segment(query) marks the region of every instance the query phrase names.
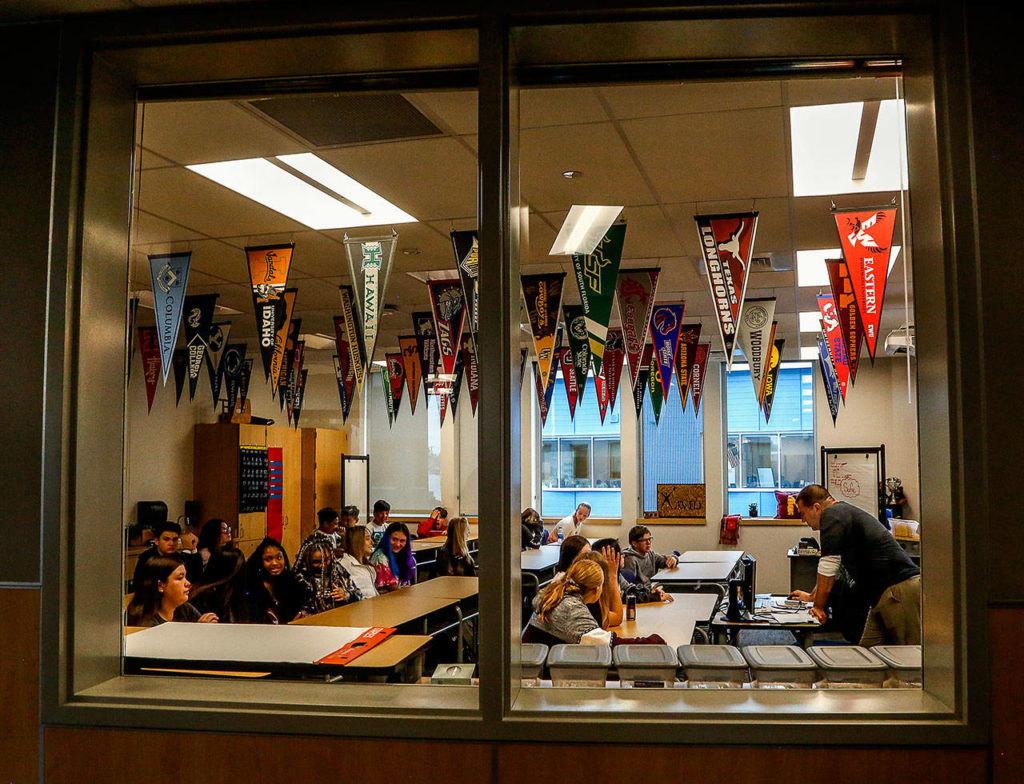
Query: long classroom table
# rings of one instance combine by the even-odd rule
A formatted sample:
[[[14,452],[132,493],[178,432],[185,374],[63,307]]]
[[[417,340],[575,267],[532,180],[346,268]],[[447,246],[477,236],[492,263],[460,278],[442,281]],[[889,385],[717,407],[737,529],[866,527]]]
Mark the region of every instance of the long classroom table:
[[[696,624],[709,624],[719,599],[711,594],[694,593],[673,595],[674,602],[656,602],[637,604],[635,621],[626,621],[610,630],[620,637],[635,638],[658,634],[674,649],[681,645],[690,644]]]
[[[672,568],[662,569],[651,578],[652,582],[660,583],[668,590],[699,590],[706,586],[713,587],[723,598],[727,591],[728,581],[737,570],[743,553],[739,551],[729,551],[735,555],[728,560],[690,562],[682,561]]]

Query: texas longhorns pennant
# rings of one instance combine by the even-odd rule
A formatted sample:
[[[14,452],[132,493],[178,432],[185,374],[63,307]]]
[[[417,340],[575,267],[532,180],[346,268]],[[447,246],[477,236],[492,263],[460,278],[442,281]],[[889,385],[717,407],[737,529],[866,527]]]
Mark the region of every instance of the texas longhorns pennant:
[[[869,355],[873,361],[875,354],[897,210],[896,205],[881,208],[849,210],[833,209],[832,211],[866,339]]]
[[[284,362],[284,352],[289,328],[294,311],[294,307],[297,294],[297,288],[284,289],[283,295],[284,305],[284,315],[275,333],[270,376],[272,393],[272,397],[279,386]]]
[[[616,292],[625,352],[629,366],[631,385],[635,388],[641,365],[641,357],[648,338],[648,334],[660,271],[656,269],[619,270]]]
[[[838,413],[841,394],[839,384],[829,351],[826,338],[819,334],[817,341],[819,352],[819,366],[823,384],[828,402],[830,412],[835,426]]]
[[[573,254],[572,259],[576,282],[579,289],[582,307],[586,322],[595,374],[600,372],[612,304],[615,296],[615,284],[623,250],[626,224],[620,223],[610,227],[604,237],[590,255]]]
[[[222,358],[226,348],[232,324],[228,322],[214,322],[211,327],[206,358],[214,409],[218,405],[223,376]]]
[[[410,404],[410,415],[414,415],[420,387],[422,373],[418,342],[416,335],[398,337],[403,362],[404,376],[408,392]]]
[[[441,360],[445,374],[453,374],[461,343],[461,339],[465,323],[466,309],[461,290],[461,285],[458,279],[428,281],[434,322],[435,333]]]
[[[284,296],[295,243],[288,244],[246,247],[245,252],[247,257],[259,344],[266,379],[270,379],[276,337],[278,330],[285,319],[285,303]]]
[[[708,343],[697,344],[691,369],[690,380],[691,395],[693,399],[695,417],[699,416],[700,405],[709,358],[711,345]]]
[[[858,312],[857,303],[848,269],[843,259],[828,259],[824,261],[828,271],[832,291],[847,353],[850,383],[854,383],[859,362],[859,353],[864,331]]]
[[[392,401],[393,418],[397,419],[403,394],[403,390],[405,385],[405,375],[404,362],[402,353],[397,352],[385,354],[385,359],[387,366],[390,394]]]
[[[769,360],[772,346],[771,337],[776,307],[776,298],[747,299],[739,320],[737,335],[737,341],[747,360],[753,384],[755,398],[760,402],[763,383]]]
[[[610,407],[614,411],[625,354],[623,344],[623,335],[621,329],[609,329],[605,349],[605,356],[600,373],[595,378],[595,385],[597,393],[601,420],[603,425],[606,412]]]
[[[703,259],[723,343],[727,366],[731,368],[740,314],[744,300],[756,230],[758,212],[695,216]]]
[[[773,346],[768,370],[765,376],[765,390],[762,403],[762,407],[766,424],[769,422],[775,396],[778,386],[778,380],[784,343],[785,339],[775,339]]]
[[[151,412],[154,395],[161,369],[161,352],[159,340],[157,334],[157,327],[139,327],[138,332],[141,358],[143,369],[148,405],[147,412]]]
[[[649,383],[650,376],[651,358],[653,354],[653,348],[652,344],[648,343],[644,346],[641,357],[642,363],[639,370],[636,384],[633,389],[633,396],[637,420],[639,422],[641,419],[644,399]]]
[[[683,411],[685,411],[690,388],[691,372],[697,346],[699,342],[702,327],[701,322],[690,324],[685,324],[681,326],[676,362],[676,377]]]
[[[180,327],[183,303],[187,287],[191,257],[191,252],[149,255],[149,259],[157,334],[164,384],[165,385],[172,366],[172,358]]]
[[[572,349],[567,347],[562,349],[558,352],[560,365],[562,372],[570,416],[570,421],[574,421],[576,405],[579,398],[579,387],[573,360]]]
[[[474,342],[470,334],[464,333],[462,340],[461,355],[462,363],[465,369],[466,381],[471,403],[472,412],[475,416],[479,394],[479,374],[477,358]]]
[[[367,365],[372,362],[384,303],[384,298],[391,270],[398,235],[393,229],[391,234],[362,238],[349,238],[346,232],[343,241],[347,251],[350,275],[355,287],[357,304],[362,322],[363,348]]]
[[[555,338],[561,305],[565,273],[521,275],[522,291],[531,327],[541,380],[541,387],[546,389],[552,369]]]
[[[586,323],[582,307],[577,305],[565,305],[563,308],[568,346],[571,352],[579,400],[583,397],[585,390],[591,362],[591,353]]]
[[[478,275],[478,238],[476,230],[470,231],[454,231],[450,234],[460,279],[467,308],[467,324],[475,350],[476,340],[476,335],[479,329],[479,298]]]
[[[839,384],[842,399],[844,403],[850,373],[848,357],[842,328],[833,295],[817,295],[817,301],[822,318],[822,323],[826,341]]]
[[[654,307],[651,318],[651,334],[653,345],[653,355],[658,367],[657,375],[661,385],[661,401],[667,400],[680,337],[680,330],[685,308],[685,303],[659,304]],[[660,402],[659,404],[656,419],[660,416]]]
[[[354,302],[355,294],[352,285],[339,285],[339,293],[342,309],[342,315],[335,318],[336,335],[338,334],[339,320],[348,346],[350,361],[353,367],[357,386],[361,387],[368,371],[369,364],[363,343],[363,336],[358,314]]]
[[[187,295],[184,300],[183,315],[186,349],[190,399],[194,401],[196,387],[202,368],[217,300],[219,294]]]
[[[432,312],[413,312],[411,315],[416,338],[421,370],[421,376],[425,395],[430,394],[434,388],[434,382],[430,381],[430,377],[436,375],[440,360]]]

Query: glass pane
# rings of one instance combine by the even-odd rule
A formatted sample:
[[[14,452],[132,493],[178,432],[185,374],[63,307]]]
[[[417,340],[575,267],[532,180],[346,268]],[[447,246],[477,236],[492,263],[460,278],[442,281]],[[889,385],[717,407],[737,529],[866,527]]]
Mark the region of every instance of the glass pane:
[[[586,439],[561,439],[561,458],[560,483],[562,487],[572,488],[591,487],[591,439]]]
[[[543,443],[542,452],[542,484],[544,488],[558,487],[558,443],[557,439],[545,439]]]
[[[741,440],[741,464],[743,487],[776,487],[776,474],[778,462],[778,436],[743,436]]]
[[[657,484],[698,484],[703,482],[704,472],[703,428],[703,406],[699,415],[694,416],[692,399],[683,410],[675,377],[673,378],[668,399],[664,401],[660,417],[656,422],[650,396],[645,396],[642,414],[643,442],[643,512],[654,514],[657,510]],[[623,375],[628,381],[628,370]]]
[[[780,486],[788,488],[800,488],[807,484],[815,481],[815,464],[814,441],[813,435],[785,435],[781,435],[781,469]]]
[[[599,488],[621,488],[621,447],[620,442],[607,439],[594,439],[594,487]]]

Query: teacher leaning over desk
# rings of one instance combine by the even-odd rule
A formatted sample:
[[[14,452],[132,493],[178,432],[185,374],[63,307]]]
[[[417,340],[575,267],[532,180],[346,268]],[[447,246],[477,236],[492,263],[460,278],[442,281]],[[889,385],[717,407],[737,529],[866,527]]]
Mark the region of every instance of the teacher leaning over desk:
[[[921,644],[920,571],[887,529],[874,517],[849,503],[836,501],[823,486],[812,484],[803,488],[797,496],[796,504],[804,523],[820,534],[821,552],[815,589],[811,592],[793,591],[791,598],[814,602],[810,612],[820,623],[826,620],[825,606],[840,566],[845,567],[858,589],[872,604],[859,645],[867,647],[882,644]]]

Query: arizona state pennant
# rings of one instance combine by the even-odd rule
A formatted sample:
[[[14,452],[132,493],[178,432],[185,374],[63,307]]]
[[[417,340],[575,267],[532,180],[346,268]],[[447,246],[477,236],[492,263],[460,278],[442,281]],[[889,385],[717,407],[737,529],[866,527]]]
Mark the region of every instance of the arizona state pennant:
[[[184,382],[188,372],[189,356],[187,348],[176,349],[172,357],[176,397],[175,408],[180,403],[180,399],[184,386]]]
[[[725,353],[727,367],[731,367],[735,345],[737,328],[743,304],[756,231],[758,212],[695,216],[703,258]]]
[[[150,255],[149,259],[157,334],[163,375],[163,382],[165,386],[172,364],[172,357],[180,327],[183,301],[187,287],[192,252]]]
[[[621,259],[626,229],[624,222],[610,227],[602,240],[590,255],[573,254],[572,259],[575,278],[579,291],[589,337],[594,373],[600,372],[613,300],[615,295],[615,284]]]
[[[859,317],[856,299],[847,267],[843,259],[829,259],[825,261],[828,272],[832,291],[847,353],[850,383],[854,383],[858,366],[860,346],[864,335],[864,330]]]
[[[148,405],[147,412],[151,412],[154,395],[161,368],[161,351],[156,327],[139,327],[138,330],[141,358],[143,369]]]
[[[896,205],[877,209],[833,210],[838,235],[865,333],[869,355],[873,361],[875,354],[897,210]]]
[[[366,357],[362,331],[354,303],[354,291],[352,287],[347,285],[339,285],[339,292],[342,308],[341,322],[348,346],[350,361],[353,366],[357,385],[361,388],[368,370],[369,361]],[[337,318],[336,320],[336,334],[337,332]]]
[[[222,358],[227,345],[231,327],[231,322],[215,322],[211,326],[208,350],[206,354],[207,368],[209,377],[214,410],[218,406],[223,377]]]
[[[685,308],[685,303],[655,305],[651,319],[651,331],[654,359],[658,366],[658,378],[661,385],[661,401],[667,400],[679,342],[681,324]],[[659,402],[656,418],[661,415]]]
[[[703,387],[709,359],[711,345],[707,343],[697,344],[691,369],[690,380],[691,394],[694,404],[694,409],[695,417],[699,416],[700,403],[703,391]]]
[[[542,388],[546,388],[551,373],[554,356],[553,350],[561,303],[565,273],[551,273],[535,275],[521,275],[521,284],[535,346]]]
[[[362,345],[366,368],[372,362],[383,309],[384,299],[397,243],[397,233],[393,229],[390,235],[351,239],[345,233],[344,242],[348,257],[350,275],[357,292],[356,302],[359,309],[362,323]]]
[[[785,339],[776,339],[774,343],[768,369],[765,375],[765,388],[762,405],[766,425],[769,421],[778,384],[778,380],[781,364],[781,358]]]
[[[573,354],[571,348],[564,348],[559,351],[559,362],[562,373],[570,415],[570,421],[574,421],[575,410],[579,395],[579,389],[573,359]]]
[[[579,400],[583,397],[591,363],[591,355],[586,323],[581,306],[573,305],[565,305],[563,309],[565,322],[566,335],[575,371],[574,375],[576,382]]]
[[[196,387],[201,372],[208,343],[218,294],[211,294],[185,296],[183,311],[190,399],[194,400]]]
[[[245,248],[249,269],[257,331],[265,377],[270,380],[275,340],[278,330],[285,317],[285,303],[284,296],[295,243],[278,245],[258,246]]]
[[[642,354],[642,364],[639,371],[637,381],[633,390],[633,395],[637,421],[641,420],[644,398],[649,385],[650,375],[651,358],[653,354],[653,345],[649,343],[644,346]]]
[[[634,270],[620,270],[617,281],[616,292],[624,346],[629,368],[631,385],[635,388],[641,365],[641,356],[648,339],[648,335],[660,271],[656,269],[638,269]]]
[[[817,301],[822,318],[822,323],[829,352],[836,374],[842,398],[844,402],[850,373],[848,357],[842,328],[833,295],[817,295]]]
[[[284,351],[290,325],[294,310],[294,306],[297,294],[297,288],[284,289],[283,295],[284,305],[284,315],[275,333],[270,375],[272,396],[280,385],[281,375],[284,363]]]
[[[413,312],[411,315],[419,353],[422,381],[425,395],[429,395],[433,391],[435,382],[429,379],[437,374],[440,359],[432,312]]]
[[[384,355],[387,367],[390,394],[392,401],[392,406],[393,418],[397,419],[402,399],[405,382],[405,375],[403,357],[401,353],[388,353]]]
[[[457,355],[458,355],[465,321],[466,309],[461,290],[461,285],[458,279],[428,281],[434,322],[435,334],[445,375],[454,373]]]
[[[413,335],[398,337],[403,363],[404,375],[410,402],[410,415],[414,415],[421,382],[421,368],[417,337]]]
[[[454,231],[450,234],[467,310],[467,325],[474,347],[474,353],[476,346],[476,335],[479,329],[478,253],[478,242],[477,231]]]
[[[747,360],[753,384],[755,396],[759,402],[772,346],[771,337],[776,306],[776,298],[747,299],[739,321],[737,340]]]
[[[603,425],[606,412],[609,408],[614,409],[625,355],[623,344],[623,333],[621,329],[609,329],[605,349],[605,355],[600,374],[595,377],[595,385],[597,393],[601,420]]]
[[[479,373],[476,352],[474,342],[470,334],[464,333],[462,340],[461,356],[466,375],[467,385],[471,403],[472,413],[476,413],[479,391]]]
[[[676,378],[683,411],[685,410],[689,393],[691,372],[696,350],[700,337],[702,325],[699,323],[685,324],[681,326],[676,362]]]
[[[819,335],[817,341],[819,352],[819,367],[831,415],[835,426],[839,408],[839,403],[841,395],[839,384],[829,352],[827,341],[823,335]]]

